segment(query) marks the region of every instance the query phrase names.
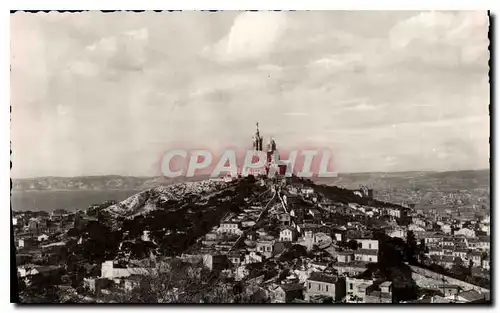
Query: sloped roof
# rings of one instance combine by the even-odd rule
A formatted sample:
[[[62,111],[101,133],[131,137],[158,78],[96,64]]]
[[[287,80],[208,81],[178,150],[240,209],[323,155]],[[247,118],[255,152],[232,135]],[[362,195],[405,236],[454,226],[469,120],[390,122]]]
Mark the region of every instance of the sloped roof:
[[[284,226],[286,227],[282,227],[280,230],[280,232],[286,230],[296,231],[295,230],[295,228],[290,226]]]
[[[378,291],[373,291],[368,294],[368,295],[374,297],[378,297],[383,298],[390,299],[392,298],[392,294],[390,293]]]
[[[354,253],[355,254],[374,255],[377,255],[378,253],[378,251],[376,250],[362,249],[358,249],[360,250],[355,250]]]
[[[354,251],[352,250],[347,250],[343,251],[338,251],[337,254],[342,255],[350,255],[354,254]]]
[[[474,290],[467,290],[469,291],[464,291],[458,294],[458,296],[463,298],[467,301],[471,301],[470,302],[484,299],[485,297],[484,295]]]
[[[289,291],[302,290],[304,288],[303,284],[297,283],[294,283],[290,284],[286,284],[280,285],[281,288],[287,292]]]

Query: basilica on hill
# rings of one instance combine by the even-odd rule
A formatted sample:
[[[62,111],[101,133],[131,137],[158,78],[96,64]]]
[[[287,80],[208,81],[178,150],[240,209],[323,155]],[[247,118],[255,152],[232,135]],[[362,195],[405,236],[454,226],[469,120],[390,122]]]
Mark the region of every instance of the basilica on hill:
[[[269,170],[273,167],[276,167],[277,169],[276,173],[282,174],[286,171],[286,167],[278,164],[279,158],[279,154],[276,143],[274,138],[270,137],[267,145],[266,146],[266,150],[264,150],[263,143],[264,139],[261,135],[259,129],[259,124],[257,121],[256,126],[256,132],[253,138],[253,147],[254,151],[264,151],[266,154],[266,164],[265,162],[266,175],[269,174]]]

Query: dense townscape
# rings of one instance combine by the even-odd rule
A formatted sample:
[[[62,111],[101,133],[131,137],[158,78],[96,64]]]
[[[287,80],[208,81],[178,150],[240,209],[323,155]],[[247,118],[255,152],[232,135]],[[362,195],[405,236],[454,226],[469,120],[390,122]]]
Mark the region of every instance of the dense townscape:
[[[436,205],[409,203],[397,204],[376,199],[374,190],[365,186],[355,189],[324,185],[296,175],[284,175],[275,140],[271,139],[266,150],[257,125],[253,143],[254,150],[268,154],[265,169],[262,173],[229,175],[218,178],[160,186],[145,190],[121,202],[110,201],[73,212],[63,210],[27,212],[15,212],[13,219],[19,295],[21,302],[209,303],[485,303],[490,301],[490,219],[484,207],[473,204],[470,210]],[[271,177],[267,175],[273,168],[280,173]]]
[[[21,302],[47,302],[232,303],[288,303],[292,302],[325,303],[480,303],[489,301],[490,275],[490,218],[479,209],[472,218],[451,210],[421,209],[375,200],[371,189],[364,187],[354,190],[316,184],[306,179],[295,177],[281,177],[273,178],[249,176],[229,179],[215,179],[148,189],[120,203],[110,201],[75,212],[60,210],[50,212],[14,212],[14,222],[19,295]]]

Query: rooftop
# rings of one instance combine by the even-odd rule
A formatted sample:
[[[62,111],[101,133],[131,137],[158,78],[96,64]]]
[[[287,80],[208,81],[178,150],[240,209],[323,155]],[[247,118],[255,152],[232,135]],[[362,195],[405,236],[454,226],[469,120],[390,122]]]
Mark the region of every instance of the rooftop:
[[[283,290],[288,291],[302,290],[303,288],[303,284],[297,283],[294,283],[290,284],[284,284],[279,286],[283,289]]]
[[[40,266],[35,268],[39,273],[48,272],[55,270],[57,270],[61,268],[61,267],[53,265],[48,265],[50,266]]]
[[[321,282],[332,283],[334,284],[335,283],[338,281],[338,277],[337,276],[329,275],[317,272],[312,272],[309,277],[308,280],[311,281]]]
[[[354,254],[358,254],[371,255],[377,255],[378,253],[378,251],[376,250],[363,249],[359,249],[355,251],[354,250]]]
[[[282,227],[280,230],[280,231],[287,230],[295,231],[295,228],[294,228],[290,226],[284,226],[286,227]]]
[[[482,253],[478,251],[474,251],[470,253],[469,254],[469,255],[474,256],[482,256]]]
[[[481,300],[485,299],[485,295],[482,294],[474,290],[467,290],[469,291],[465,291],[458,294],[458,296],[463,298],[468,301],[472,302],[473,301]]]
[[[390,293],[378,291],[373,291],[368,294],[369,296],[383,298],[390,299],[392,298],[392,294]]]
[[[347,250],[343,251],[338,251],[337,253],[340,255],[350,255],[354,254],[354,251],[352,250]]]

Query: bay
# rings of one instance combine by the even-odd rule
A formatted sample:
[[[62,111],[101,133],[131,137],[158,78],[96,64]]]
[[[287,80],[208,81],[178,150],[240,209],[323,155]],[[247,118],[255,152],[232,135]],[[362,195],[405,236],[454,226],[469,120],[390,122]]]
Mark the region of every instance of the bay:
[[[115,200],[119,202],[141,191],[139,190],[45,190],[43,191],[12,191],[11,198],[11,206],[13,211],[27,211],[25,210],[37,211],[42,210],[50,212],[56,209],[66,209],[69,211],[75,211],[78,209],[84,209],[94,204],[99,204],[109,200]]]

